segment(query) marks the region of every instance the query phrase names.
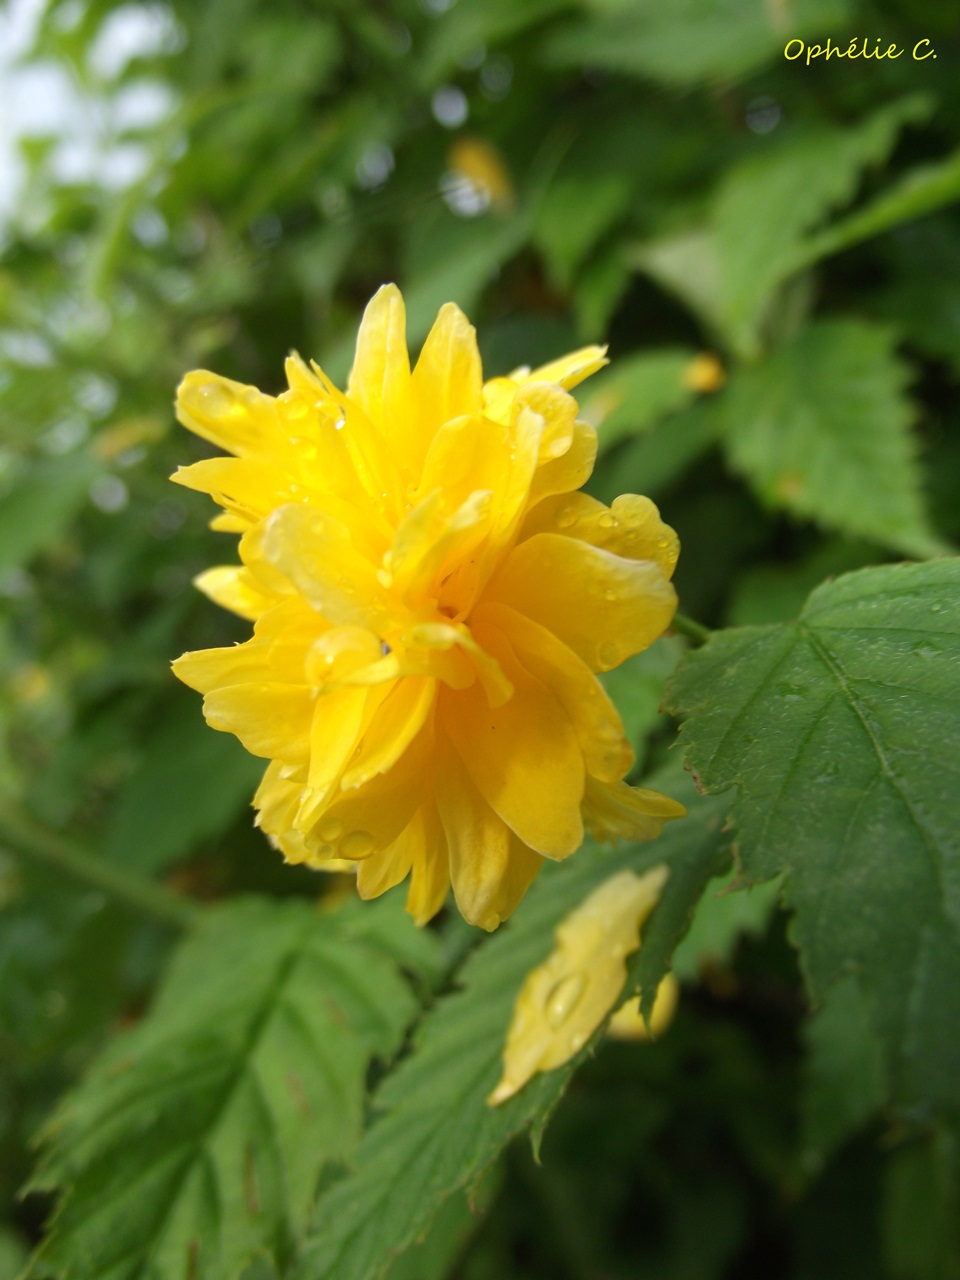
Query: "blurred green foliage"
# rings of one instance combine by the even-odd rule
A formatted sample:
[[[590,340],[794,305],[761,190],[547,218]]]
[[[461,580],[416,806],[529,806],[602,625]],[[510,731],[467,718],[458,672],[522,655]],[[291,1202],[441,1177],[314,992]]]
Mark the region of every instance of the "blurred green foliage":
[[[536,364],[584,342],[610,341],[612,364],[582,394],[583,411],[599,428],[602,456],[589,491],[649,493],[679,533],[682,610],[710,627],[789,623],[824,577],[906,556],[948,553],[960,535],[960,9],[903,0],[206,0],[201,4],[111,4],[104,0],[52,0],[19,64],[6,71],[25,103],[22,182],[0,235],[0,1280],[13,1280],[55,1200],[39,1193],[17,1198],[34,1164],[31,1143],[44,1123],[53,1139],[50,1182],[78,1180],[46,1265],[82,1280],[279,1276],[296,1253],[319,1178],[316,1234],[303,1255],[303,1277],[381,1274],[393,1251],[431,1230],[388,1273],[393,1279],[956,1280],[959,1277],[956,1057],[960,1027],[944,1029],[932,1088],[915,1058],[901,1109],[889,1108],[876,1012],[853,977],[839,909],[797,961],[814,915],[792,925],[769,891],[737,893],[738,881],[712,886],[677,961],[684,997],[670,1033],[655,1045],[607,1044],[575,1077],[533,1164],[527,1146],[513,1145],[477,1186],[470,1180],[532,1115],[541,1124],[561,1085],[543,1081],[513,1116],[485,1116],[477,1094],[461,1104],[446,1166],[382,1196],[377,1151],[395,1134],[401,1156],[421,1140],[396,1107],[411,1079],[429,1115],[430,1059],[384,1060],[399,1048],[412,1008],[429,1005],[423,1040],[439,1057],[473,982],[487,994],[471,1013],[491,1061],[511,982],[549,949],[552,904],[573,901],[587,869],[547,878],[529,906],[468,967],[462,994],[449,994],[473,938],[454,920],[440,925],[442,961],[394,926],[312,914],[274,898],[334,897],[341,887],[284,865],[252,828],[248,803],[259,769],[231,737],[210,733],[168,661],[184,650],[234,641],[245,634],[238,621],[212,608],[190,579],[226,555],[202,502],[165,479],[207,448],[173,423],[171,397],[179,377],[199,365],[276,392],[291,347],[337,376],[347,369],[359,311],[381,281],[404,290],[412,348],[423,338],[440,303],[455,299],[476,322],[488,374]],[[250,1028],[267,1016],[254,983],[229,1002],[218,986],[216,927],[251,930],[244,961],[264,980],[341,930],[386,976],[369,994],[387,1019],[346,1042],[332,1039],[351,1110],[327,1153],[284,1113],[269,1218],[252,1231],[194,1200],[168,1161],[179,1158],[177,1120],[209,1126],[213,1168],[230,1156],[216,1141],[270,1143],[271,1124],[216,1110],[223,1080],[256,1075]],[[102,1186],[89,1171],[106,1161],[121,1190],[151,1123],[174,1209],[157,1207],[157,1162],[136,1186],[140,1212],[157,1213],[151,1257],[131,1251],[102,1271]],[[669,719],[656,710],[683,643],[676,636],[608,677],[646,772],[674,740]],[[957,688],[943,667],[920,786],[939,789],[942,819],[957,829],[957,806],[938,777],[960,758],[956,729],[944,710]],[[110,1117],[118,1097],[164,1087],[163,1064],[198,1062],[181,1116]],[[647,997],[701,888],[722,867],[720,817],[657,953],[645,952]],[[787,39],[895,40],[899,60],[785,62]],[[258,894],[259,904],[225,903],[165,972],[178,927],[169,902]],[[929,979],[916,998],[934,1021],[957,955],[930,935],[922,945]],[[217,1265],[161,1244],[197,1217],[202,1238],[224,1241]],[[377,1262],[357,1271],[309,1269],[346,1239]],[[883,888],[866,871],[845,909],[865,930]],[[820,892],[830,897],[830,827],[810,825]],[[763,875],[790,867],[790,822],[763,848]],[[368,1110],[388,1109],[364,1140],[358,1099],[387,1072]],[[126,1045],[147,1056],[120,1084],[110,1076]],[[282,1075],[280,1034],[256,1039],[257,1051]],[[916,949],[923,922],[904,913],[900,938]],[[915,62],[909,51],[922,37],[938,58]],[[211,964],[210,981],[193,983],[185,966]],[[879,1022],[907,1016],[881,1001]]]

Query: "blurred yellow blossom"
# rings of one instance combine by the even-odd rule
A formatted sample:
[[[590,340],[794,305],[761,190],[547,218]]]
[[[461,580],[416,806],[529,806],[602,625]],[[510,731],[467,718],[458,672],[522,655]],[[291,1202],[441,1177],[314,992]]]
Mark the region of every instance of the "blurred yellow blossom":
[[[673,973],[667,973],[658,987],[648,1024],[640,1012],[640,997],[635,997],[624,1004],[611,1018],[608,1029],[610,1035],[614,1038],[624,1040],[643,1040],[659,1038],[672,1021],[679,998],[679,983]]]
[[[488,141],[477,137],[461,137],[454,142],[448,153],[448,164],[452,173],[468,182],[483,195],[495,210],[509,210],[515,202],[515,192],[513,183],[505,158],[498,148]]]
[[[701,352],[691,360],[684,371],[683,380],[684,385],[694,391],[704,394],[715,392],[722,388],[726,380],[726,373],[720,360],[711,352]]]
[[[591,473],[596,451],[595,430],[579,420],[570,389],[604,363],[604,349],[591,346],[532,372],[525,368],[484,384],[474,331],[457,306],[443,306],[411,373],[402,298],[394,286],[384,286],[366,308],[346,393],[294,354],[286,363],[289,388],[276,398],[206,371],[188,374],[178,392],[177,413],[187,427],[236,456],[207,459],[177,471],[176,482],[209,493],[224,510],[217,526],[240,534],[240,563],[201,573],[196,585],[216,602],[254,623],[253,637],[242,645],[183,654],[173,670],[203,695],[206,720],[270,762],[255,798],[259,824],[289,861],[321,868],[356,862],[358,891],[369,899],[410,876],[408,910],[422,923],[439,911],[451,883],[464,918],[490,930],[511,913],[546,858],[562,859],[579,848],[585,825],[599,838],[652,838],[683,806],[622,781],[634,759],[620,720],[596,676],[650,645],[669,626],[677,604],[671,582],[678,542],[649,499],[624,495],[609,508],[577,491]]]
[[[514,1095],[538,1072],[559,1067],[583,1047],[619,997],[627,975],[626,958],[640,946],[640,929],[659,899],[669,871],[662,863],[640,877],[626,869],[607,879],[561,922],[556,931],[557,946],[544,963],[529,973],[517,999],[504,1050],[502,1078],[487,1100],[496,1106]]]

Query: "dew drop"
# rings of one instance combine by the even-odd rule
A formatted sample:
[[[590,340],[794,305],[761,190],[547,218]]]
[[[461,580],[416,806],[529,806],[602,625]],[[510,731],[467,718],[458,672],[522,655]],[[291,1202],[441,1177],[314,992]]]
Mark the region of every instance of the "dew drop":
[[[779,685],[777,690],[784,702],[796,703],[803,700],[807,692],[804,686],[788,683],[783,683]]]
[[[304,418],[308,412],[308,404],[299,397],[285,402],[286,410],[286,416],[292,420],[299,420]]]
[[[373,850],[375,846],[375,839],[369,832],[358,830],[350,833],[341,840],[339,851],[343,857],[351,859],[358,859],[368,856]]]
[[[622,652],[620,646],[613,642],[604,642],[598,647],[597,654],[599,664],[602,669],[609,669],[619,665],[622,659]]]
[[[586,983],[582,974],[572,973],[559,980],[551,989],[546,998],[545,1005],[545,1016],[550,1027],[557,1031],[569,1018],[584,992]]]
[[[323,841],[330,843],[335,841],[340,835],[342,831],[342,823],[338,820],[334,818],[329,818],[322,821],[318,827],[318,834]]]
[[[334,424],[334,429],[338,431],[342,430],[345,425],[345,417],[342,413],[337,419]]]
[[[558,512],[556,522],[559,527],[564,528],[569,528],[577,522],[578,516],[575,507],[571,506],[565,506]]]
[[[618,523],[615,517],[608,513],[605,513],[598,518],[598,525],[605,529],[610,529],[616,527]]]
[[[923,642],[914,646],[911,651],[914,656],[927,660],[940,656],[941,652],[940,648],[935,644],[928,642]]]
[[[213,418],[223,418],[233,411],[236,402],[233,393],[223,385],[215,382],[211,382],[198,387],[196,395],[201,413]]]
[[[618,598],[617,594],[613,589],[609,589],[604,592],[604,598],[607,602],[614,603]]]
[[[939,601],[936,601],[930,604],[930,612],[935,613],[940,613],[943,609],[943,603]]]

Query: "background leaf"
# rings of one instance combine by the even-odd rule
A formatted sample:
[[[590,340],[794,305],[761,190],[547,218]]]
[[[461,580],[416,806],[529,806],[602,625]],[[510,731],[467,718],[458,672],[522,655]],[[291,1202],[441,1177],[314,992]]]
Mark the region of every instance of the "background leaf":
[[[625,995],[642,987],[650,1001],[704,884],[724,860],[715,802],[691,798],[691,816],[666,828],[658,841],[609,853],[586,847],[577,857],[542,874],[512,920],[469,959],[458,976],[459,991],[442,999],[419,1027],[414,1053],[388,1078],[374,1100],[381,1114],[362,1140],[352,1172],[317,1203],[312,1232],[295,1273],[297,1280],[314,1280],[335,1275],[341,1280],[371,1280],[384,1273],[392,1258],[426,1230],[442,1202],[461,1188],[470,1187],[512,1135],[531,1125],[539,1132],[564,1089],[574,1067],[566,1066],[537,1077],[509,1101],[493,1109],[484,1100],[498,1080],[503,1047],[513,1005],[525,975],[551,951],[553,927],[599,883],[627,865],[639,871],[664,860],[671,870],[662,898],[644,929],[641,949],[632,962]],[[599,1032],[574,1062],[581,1061],[599,1037]],[[675,772],[670,777],[672,795],[678,792]]]
[[[712,792],[738,786],[734,812],[744,876],[757,881],[786,872],[784,894],[795,912],[794,933],[812,995],[820,1000],[839,977],[856,974],[887,1052],[894,1092],[901,1101],[924,1107],[956,1106],[960,1055],[960,985],[960,880],[952,778],[960,727],[955,674],[960,653],[960,560],[946,561],[863,570],[819,587],[795,624],[727,631],[687,658],[672,684],[671,703],[688,717],[682,730],[689,762],[703,787]]]
[[[66,1100],[46,1131],[47,1155],[34,1186],[68,1188],[32,1273],[131,1280],[135,1277],[236,1277],[261,1250],[281,1262],[289,1254],[325,1164],[349,1157],[362,1127],[364,1073],[372,1057],[393,1054],[418,1004],[366,921],[364,939],[353,935],[348,917],[321,914],[307,903],[247,899],[210,911],[177,953],[150,1015],[119,1039]],[[419,946],[430,963],[430,935],[420,934]],[[384,919],[396,908],[391,902],[378,911]]]

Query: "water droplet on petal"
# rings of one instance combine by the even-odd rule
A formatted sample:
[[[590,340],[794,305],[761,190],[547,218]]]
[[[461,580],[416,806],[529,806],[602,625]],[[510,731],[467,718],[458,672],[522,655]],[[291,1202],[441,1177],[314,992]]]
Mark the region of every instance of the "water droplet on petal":
[[[341,856],[351,859],[359,859],[367,856],[373,851],[376,842],[369,832],[358,830],[350,833],[341,840],[339,851]]]
[[[342,413],[337,419],[334,424],[334,429],[339,431],[343,429],[345,425],[345,417]]]
[[[318,829],[318,834],[322,840],[329,843],[335,841],[340,835],[342,831],[342,823],[338,820],[334,818],[329,818],[320,822]]]
[[[598,525],[605,529],[615,528],[618,522],[610,513],[605,513],[598,518]]]
[[[571,506],[567,506],[560,509],[557,515],[556,522],[559,527],[564,528],[569,528],[577,522],[578,516],[575,507]]]
[[[609,589],[604,592],[604,597],[607,602],[614,603],[618,598],[617,594],[613,589]]]
[[[567,1021],[583,994],[586,986],[585,978],[581,974],[571,973],[559,980],[551,989],[546,998],[545,1005],[545,1018],[552,1029],[557,1030]]]
[[[617,666],[622,660],[622,651],[620,646],[613,642],[604,642],[598,648],[597,652],[598,664],[602,669],[607,670]]]
[[[218,382],[211,382],[198,387],[196,394],[200,411],[213,418],[220,418],[226,416],[234,410],[236,402],[231,390]]]
[[[306,402],[299,397],[285,401],[286,413],[287,418],[293,420],[299,420],[305,417],[308,412],[308,406]]]

